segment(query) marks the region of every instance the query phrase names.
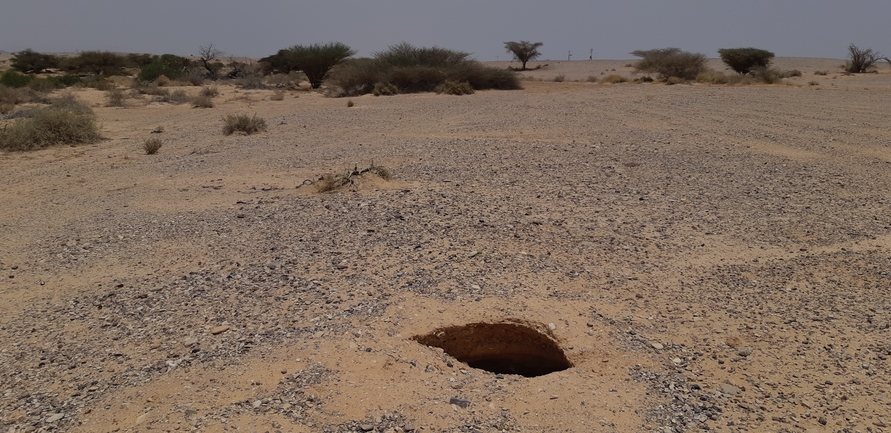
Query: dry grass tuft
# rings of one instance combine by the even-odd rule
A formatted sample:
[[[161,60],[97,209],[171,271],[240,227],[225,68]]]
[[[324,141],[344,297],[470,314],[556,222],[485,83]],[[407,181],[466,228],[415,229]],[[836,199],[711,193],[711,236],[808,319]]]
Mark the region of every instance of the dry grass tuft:
[[[126,103],[125,102],[127,95],[121,88],[115,88],[107,91],[105,96],[107,101],[105,106],[112,107],[125,107]]]
[[[208,87],[203,87],[199,95],[211,98],[218,96],[220,92],[216,86],[210,86]]]
[[[611,84],[624,83],[628,81],[626,78],[620,75],[616,74],[610,74],[602,79],[601,82]]]
[[[283,101],[285,98],[285,92],[282,90],[277,90],[270,96],[270,100],[275,101]]]
[[[214,106],[212,97],[207,96],[203,94],[199,94],[199,95],[192,98],[191,102],[193,108],[213,108]]]
[[[224,119],[223,133],[226,135],[230,135],[236,132],[242,132],[248,135],[267,130],[267,125],[265,119],[255,116],[249,116],[245,114],[240,114],[238,115],[227,115]]]
[[[147,155],[155,155],[162,146],[162,140],[155,138],[151,138],[144,141],[143,147]]]

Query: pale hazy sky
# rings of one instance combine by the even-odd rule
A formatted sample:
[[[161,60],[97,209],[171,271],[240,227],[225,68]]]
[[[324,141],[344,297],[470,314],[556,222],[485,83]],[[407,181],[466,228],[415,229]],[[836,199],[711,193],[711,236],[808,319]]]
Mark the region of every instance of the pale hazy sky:
[[[89,50],[195,55],[198,46],[212,43],[231,56],[262,57],[295,44],[338,41],[357,49],[362,57],[403,41],[419,46],[437,46],[469,52],[480,60],[508,59],[503,47],[504,40],[544,41],[542,59],[566,59],[569,50],[575,60],[588,58],[590,48],[598,59],[628,59],[632,50],[673,47],[717,57],[716,49],[751,46],[771,50],[779,56],[846,58],[849,43],[891,55],[891,0],[631,0],[627,1],[583,0],[550,1],[538,0],[318,0],[314,1],[256,0],[0,0],[0,51],[17,51],[29,48],[43,52],[71,52]]]

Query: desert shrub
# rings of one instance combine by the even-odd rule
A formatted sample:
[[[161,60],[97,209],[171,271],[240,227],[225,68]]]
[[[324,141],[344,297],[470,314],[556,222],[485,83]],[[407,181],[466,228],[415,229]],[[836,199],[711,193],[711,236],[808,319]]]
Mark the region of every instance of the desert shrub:
[[[556,76],[553,79],[554,82],[564,82],[566,78],[564,74],[560,74]]]
[[[597,76],[593,75],[589,75],[586,80],[588,82],[594,83],[598,82],[598,80]]]
[[[652,78],[648,76],[642,76],[644,77],[635,78],[634,81],[636,83],[651,83],[654,81],[653,78]]]
[[[262,89],[266,88],[266,84],[264,82],[263,77],[255,75],[251,75],[241,78],[237,78],[235,81],[236,86],[245,89]]]
[[[350,108],[354,106],[355,105],[353,101],[352,100],[348,100],[347,103],[347,107]]]
[[[398,94],[398,88],[394,84],[390,83],[376,82],[371,93],[375,96],[390,96]]]
[[[14,105],[32,102],[44,102],[38,93],[27,87],[19,88],[13,88],[0,84],[0,103]]]
[[[852,43],[849,47],[849,60],[843,69],[850,73],[865,73],[877,63],[881,60],[885,60],[891,63],[891,61],[886,57],[881,56],[878,52],[875,52],[871,49],[860,49]]]
[[[757,67],[750,70],[750,75],[757,81],[767,84],[775,84],[779,83],[787,76],[786,73],[777,69],[768,67]]]
[[[133,83],[132,89],[136,92],[143,95],[164,96],[169,95],[169,90],[160,87],[153,82],[141,81],[138,80]]]
[[[73,86],[80,83],[82,79],[78,76],[73,74],[63,74],[65,75],[47,77],[46,80],[52,82],[56,88],[61,88]]]
[[[33,76],[19,73],[14,70],[6,70],[0,77],[0,85],[13,88],[19,88],[27,86],[34,78]]]
[[[203,94],[199,94],[193,98],[191,102],[193,108],[213,108],[214,104],[213,103],[212,97],[207,96]]]
[[[171,85],[171,79],[164,75],[160,75],[154,80],[154,84],[155,84],[160,87],[165,87]]]
[[[277,90],[270,96],[270,100],[275,101],[283,101],[285,98],[285,92],[282,90]]]
[[[625,77],[620,76],[622,75],[615,74],[611,74],[600,80],[604,83],[609,83],[613,84],[620,83],[624,83],[628,81]]]
[[[11,66],[14,70],[25,73],[42,73],[49,69],[57,69],[60,65],[60,58],[57,56],[35,52],[31,49],[27,49],[13,54],[11,61]]]
[[[473,94],[474,90],[471,85],[467,82],[459,82],[448,80],[446,80],[436,88],[436,93],[442,94],[455,95],[466,95]]]
[[[809,86],[816,86],[820,84],[819,82],[815,81],[809,81]]]
[[[125,107],[125,100],[127,96],[123,90],[118,88],[114,88],[107,91],[105,97],[107,101],[105,106],[112,107]]]
[[[815,71],[814,74],[815,75],[825,76],[828,75],[828,71],[822,70],[817,70],[819,71]]]
[[[544,44],[541,42],[532,43],[528,41],[521,41],[517,42],[513,41],[503,43],[507,52],[513,54],[514,59],[522,63],[522,70],[526,70],[527,62],[538,58],[541,54],[538,49]]]
[[[447,80],[459,82],[467,82],[474,90],[491,89],[520,89],[518,76],[513,72],[505,69],[486,67],[470,58],[468,53],[436,47],[430,48],[415,47],[406,43],[402,43],[391,47],[386,51],[375,53],[373,59],[358,59],[348,60],[331,71],[329,82],[332,86],[329,96],[355,96],[374,92],[377,83],[389,83],[396,87],[397,93],[406,93],[435,91],[437,87]]]
[[[101,75],[106,77],[116,75],[123,75],[125,66],[128,64],[126,57],[110,52],[90,51],[80,52],[77,56],[62,60],[61,66],[65,70],[71,72]]]
[[[199,94],[202,96],[205,96],[211,98],[215,97],[219,95],[219,89],[215,86],[212,86],[208,87],[203,87]]]
[[[787,71],[786,71],[785,75],[788,77],[800,77],[802,76],[802,72],[800,70],[794,69],[793,70]]]
[[[172,80],[179,79],[188,72],[193,63],[187,58],[170,54],[164,54],[160,56],[138,55],[136,56],[148,56],[148,58],[142,57],[138,57],[135,61],[128,56],[128,60],[141,70],[138,75],[139,79],[145,81],[153,81],[162,75]]]
[[[98,75],[94,75],[81,80],[80,84],[84,87],[94,88],[98,90],[108,90],[113,89],[115,85],[104,77]]]
[[[716,84],[726,84],[730,85],[741,84],[749,84],[753,82],[751,75],[730,74],[729,75],[719,71],[710,70],[706,70],[697,75],[696,81],[701,83]]]
[[[203,86],[205,79],[195,68],[191,68],[179,76],[179,80],[190,83],[193,86]]]
[[[162,146],[162,140],[155,138],[151,138],[144,141],[143,146],[144,151],[148,155],[155,155]]]
[[[185,90],[179,89],[171,93],[169,97],[169,102],[175,104],[180,104],[187,103],[193,99],[187,94]]]
[[[676,76],[673,76],[669,77],[665,80],[665,84],[669,85],[673,85],[685,83],[687,81],[682,78]]]
[[[0,115],[4,116],[11,112],[15,109],[15,105],[10,103],[0,103]]]
[[[739,74],[748,74],[753,68],[760,67],[768,67],[775,54],[766,50],[748,47],[750,48],[743,48],[719,49],[718,52],[723,62]]]
[[[265,63],[265,69],[272,72],[288,73],[299,70],[306,74],[313,88],[319,88],[323,80],[331,69],[356,53],[353,49],[339,41],[325,44],[296,45],[278,52],[277,54],[261,59],[261,63]]]
[[[19,120],[0,130],[0,149],[12,151],[23,151],[39,149],[58,144],[79,144],[94,143],[100,139],[99,130],[94,112],[89,106],[76,100],[71,96],[65,96],[51,102],[50,106],[35,110],[31,117]]]
[[[642,59],[634,64],[635,70],[645,72],[655,73],[664,79],[675,77],[684,80],[691,80],[695,79],[697,75],[705,70],[705,62],[706,58],[704,54],[686,52],[676,48],[666,48],[662,49],[642,50],[633,51],[631,54]]]
[[[255,116],[249,116],[245,114],[241,114],[237,115],[228,115],[223,119],[224,123],[223,130],[224,135],[230,135],[236,132],[242,132],[248,135],[267,130],[267,125],[265,119]]]

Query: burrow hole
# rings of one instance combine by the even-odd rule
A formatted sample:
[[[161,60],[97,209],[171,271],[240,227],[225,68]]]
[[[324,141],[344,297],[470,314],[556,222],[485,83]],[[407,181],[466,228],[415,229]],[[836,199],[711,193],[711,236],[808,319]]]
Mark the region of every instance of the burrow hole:
[[[571,368],[572,364],[554,339],[530,326],[514,323],[473,323],[460,326],[454,326],[436,329],[430,333],[413,337],[415,341],[428,346],[441,348],[446,353],[471,367],[502,374],[515,374],[527,377],[536,377]]]

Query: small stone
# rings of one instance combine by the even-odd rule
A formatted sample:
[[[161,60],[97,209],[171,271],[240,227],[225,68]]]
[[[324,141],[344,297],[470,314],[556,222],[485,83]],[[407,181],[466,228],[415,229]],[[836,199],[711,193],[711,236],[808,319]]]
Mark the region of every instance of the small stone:
[[[664,347],[663,345],[657,342],[654,342],[650,344],[654,349],[658,350],[662,350]]]
[[[479,253],[476,251],[471,251],[467,256],[468,258],[472,258],[478,255]]]
[[[362,424],[360,424],[359,427],[361,430],[366,432],[374,429],[374,427],[372,424],[364,423]]]
[[[733,396],[739,393],[739,392],[738,388],[730,384],[723,384],[721,388],[721,392],[727,395]]]
[[[222,333],[225,332],[230,329],[229,326],[225,325],[221,325],[221,326],[214,327],[211,331],[212,335],[217,335]]]
[[[554,400],[559,398],[559,396],[557,395],[551,395],[549,398],[549,399]]]
[[[198,339],[193,337],[188,337],[183,341],[183,345],[187,346],[188,347],[195,345],[198,343]]]
[[[827,421],[825,417],[820,417],[818,420],[818,422],[822,425],[826,425],[827,423]]]
[[[252,403],[252,407],[256,409],[257,408],[258,408],[262,405],[262,401],[260,400],[256,400]]]
[[[135,425],[140,425],[144,423],[148,417],[148,413],[142,413],[136,420]]]
[[[354,350],[359,348],[357,347],[359,347],[357,343],[350,341],[348,347],[349,345],[349,348]]]
[[[556,330],[556,325],[554,323],[550,323],[549,322],[548,327],[551,331]]]
[[[470,402],[469,400],[463,398],[457,397],[452,397],[449,402],[451,404],[462,408],[466,408],[469,406]]]
[[[739,349],[738,348],[737,354],[738,356],[743,357],[747,357],[752,354],[753,350],[751,347],[743,347]]]
[[[49,414],[45,421],[48,423],[52,423],[61,420],[65,415],[61,413],[56,413],[52,414]]]

